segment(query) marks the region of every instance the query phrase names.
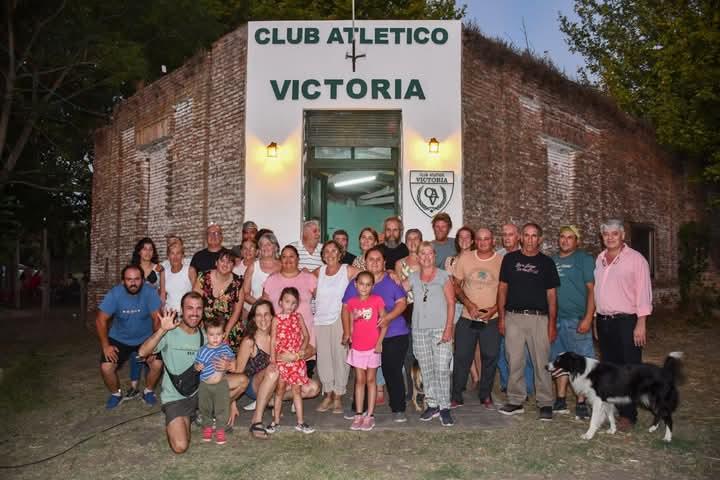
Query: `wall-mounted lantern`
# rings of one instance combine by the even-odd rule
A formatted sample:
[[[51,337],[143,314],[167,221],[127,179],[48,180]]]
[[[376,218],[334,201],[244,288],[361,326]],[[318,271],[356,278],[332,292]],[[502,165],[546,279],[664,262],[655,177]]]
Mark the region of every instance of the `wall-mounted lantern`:
[[[277,158],[278,150],[278,146],[276,142],[271,142],[271,143],[267,145],[267,154],[266,154],[268,158]]]

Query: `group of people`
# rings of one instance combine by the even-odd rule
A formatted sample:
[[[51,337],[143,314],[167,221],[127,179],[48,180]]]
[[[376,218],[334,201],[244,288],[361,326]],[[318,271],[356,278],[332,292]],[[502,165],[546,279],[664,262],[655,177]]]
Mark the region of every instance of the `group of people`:
[[[207,227],[207,246],[186,260],[182,239],[172,236],[167,239],[167,259],[160,263],[154,242],[147,237],[138,241],[130,262],[121,272],[122,283],[110,289],[99,306],[96,321],[101,347],[101,375],[110,392],[106,407],[115,408],[124,400],[139,396],[151,406],[156,402],[154,389],[162,375],[161,396],[168,441],[173,452],[182,453],[189,447],[191,419],[199,418],[203,440],[224,444],[226,429],[233,426],[239,413],[237,400],[244,395],[252,401],[251,435],[265,439],[280,429],[283,400],[292,400],[296,431],[308,433],[315,431],[304,419],[303,399],[323,395],[317,411],[346,415],[351,430],[373,430],[375,406],[388,402],[394,422],[407,422],[406,405],[411,387],[409,373],[416,360],[423,375],[426,407],[418,419],[426,422],[438,417],[443,426],[453,426],[452,409],[463,407],[466,390],[476,387],[483,407],[507,415],[523,414],[528,395],[535,394],[540,420],[551,420],[556,413],[570,413],[566,400],[568,378],[558,371],[554,380],[542,366],[564,350],[594,358],[593,330],[596,334],[603,360],[619,363],[639,363],[646,338],[646,319],[653,309],[648,261],[625,243],[624,223],[613,219],[600,225],[604,249],[596,259],[580,249],[581,231],[571,224],[560,228],[557,255],[542,254],[543,230],[535,223],[503,225],[500,250],[491,229],[462,226],[451,239],[452,219],[444,212],[432,218],[433,240],[427,242],[418,228],[405,231],[400,217],[387,218],[380,233],[368,226],[359,234],[360,255],[348,253],[348,233],[339,229],[323,244],[318,221],[304,222],[301,240],[281,248],[273,232],[245,221],[240,245],[224,248],[222,227],[214,223]],[[634,404],[620,407],[619,427],[630,428],[638,416]],[[117,370],[129,359],[131,388],[123,395]],[[492,395],[497,370],[508,401],[497,405]],[[575,417],[587,418],[590,412],[582,397],[576,397]],[[352,401],[344,401],[353,368]],[[272,407],[272,420],[265,424],[263,417],[268,406]],[[146,385],[141,393],[137,385],[144,371]]]

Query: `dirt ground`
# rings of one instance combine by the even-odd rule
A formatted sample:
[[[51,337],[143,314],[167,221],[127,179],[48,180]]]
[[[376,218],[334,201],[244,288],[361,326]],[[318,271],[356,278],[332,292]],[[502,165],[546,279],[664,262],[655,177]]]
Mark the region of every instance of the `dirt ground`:
[[[534,479],[538,478],[640,480],[719,478],[720,472],[720,388],[714,378],[720,366],[720,325],[690,323],[681,315],[672,312],[655,315],[650,321],[648,346],[644,355],[646,361],[659,363],[669,351],[685,351],[687,380],[681,388],[681,405],[675,416],[676,427],[671,445],[661,441],[663,430],[648,434],[649,414],[641,414],[639,425],[632,433],[599,434],[590,442],[578,438],[588,426],[567,416],[556,416],[552,423],[538,422],[532,405],[523,416],[512,417],[508,427],[473,431],[450,429],[323,433],[306,436],[293,431],[279,434],[269,441],[252,440],[245,429],[250,417],[245,411],[225,447],[202,443],[195,428],[190,451],[180,457],[170,452],[163,434],[163,416],[157,413],[135,421],[131,419],[160,410],[134,400],[109,413],[103,407],[107,395],[97,370],[98,342],[70,311],[61,311],[43,322],[32,312],[0,311],[0,369],[0,467],[30,462],[55,454],[90,435],[127,420],[132,421],[98,435],[57,458],[22,468],[0,469],[1,479],[62,478],[66,479],[129,478],[181,479],[250,478],[279,478],[466,479],[482,477]]]

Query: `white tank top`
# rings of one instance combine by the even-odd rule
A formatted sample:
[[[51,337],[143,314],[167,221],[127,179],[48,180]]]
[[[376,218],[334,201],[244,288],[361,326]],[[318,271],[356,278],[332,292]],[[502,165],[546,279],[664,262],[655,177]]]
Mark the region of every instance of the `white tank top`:
[[[233,268],[232,272],[241,277],[244,277],[247,269],[248,268],[242,260],[239,265],[237,265]]]
[[[164,271],[165,275],[165,288],[167,297],[166,306],[174,309],[179,312],[181,312],[181,300],[184,294],[192,290],[192,285],[188,276],[189,264],[183,263],[181,270],[176,273],[173,273],[169,262]]]
[[[259,259],[256,259],[253,265],[253,271],[251,281],[251,293],[252,297],[258,299],[262,296],[264,284],[270,274],[265,272],[261,269]],[[249,302],[245,302],[244,307],[246,311],[250,310],[252,306]]]
[[[346,263],[342,264],[337,273],[331,276],[326,275],[326,264],[320,267],[315,300],[316,307],[315,320],[314,324],[317,326],[322,325],[330,325],[336,322],[340,318],[342,306],[342,299],[349,283]]]
[[[261,269],[259,260],[255,260],[252,277],[251,286],[251,291],[252,295],[255,299],[262,297],[263,289],[265,282],[270,275],[270,273],[266,273]]]

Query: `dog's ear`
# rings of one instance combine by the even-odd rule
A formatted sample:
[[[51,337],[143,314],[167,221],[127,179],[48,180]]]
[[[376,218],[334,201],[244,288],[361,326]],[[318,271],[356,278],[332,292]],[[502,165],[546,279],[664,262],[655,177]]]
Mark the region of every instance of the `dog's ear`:
[[[573,352],[574,353],[570,353],[570,359],[571,361],[568,370],[572,373],[581,373],[585,371],[586,365],[586,361],[584,357]]]

